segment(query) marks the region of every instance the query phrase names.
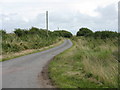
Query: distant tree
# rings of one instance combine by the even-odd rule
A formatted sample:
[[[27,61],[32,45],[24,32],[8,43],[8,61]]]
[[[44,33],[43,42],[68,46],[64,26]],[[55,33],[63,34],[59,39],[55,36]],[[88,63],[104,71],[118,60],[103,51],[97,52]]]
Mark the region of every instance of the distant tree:
[[[93,33],[92,30],[91,30],[87,28],[83,28],[79,29],[79,31],[77,32],[77,36],[92,36]]]
[[[118,36],[120,40],[120,33],[118,33]]]
[[[39,29],[35,27],[32,27],[29,31],[29,33],[34,34],[38,33],[39,31]]]
[[[23,33],[24,33],[22,29],[15,29],[14,33],[19,37],[23,35]]]
[[[94,34],[95,39],[96,38],[100,38],[102,39],[111,38],[118,37],[118,33],[117,32],[109,31],[96,31]]]
[[[61,36],[64,37],[69,38],[73,36],[72,33],[65,30],[60,30],[52,32],[57,36]]]
[[[7,34],[6,33],[6,31],[4,30],[0,30],[0,34],[3,35]]]
[[[27,35],[28,33],[29,35],[29,31],[27,30],[23,30],[23,34]]]

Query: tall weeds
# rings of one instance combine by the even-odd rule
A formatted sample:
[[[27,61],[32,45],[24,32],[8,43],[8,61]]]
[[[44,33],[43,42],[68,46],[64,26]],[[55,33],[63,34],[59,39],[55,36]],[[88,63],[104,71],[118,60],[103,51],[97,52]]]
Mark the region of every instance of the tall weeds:
[[[79,51],[78,50],[79,55],[80,56],[84,57],[83,58],[81,62],[84,66],[84,70],[89,73],[93,74],[94,77],[96,77],[96,79],[109,86],[117,87],[118,83],[117,85],[118,81],[117,82],[118,78],[118,59],[116,55],[117,53],[116,54],[113,52],[118,52],[118,50],[117,43],[118,43],[116,39],[110,39],[104,40],[100,39],[88,38],[81,38],[80,40],[79,38],[77,43]],[[84,56],[83,54],[82,56],[79,52],[84,52]]]
[[[12,33],[13,34],[6,34],[2,35],[2,54],[5,54],[13,52],[17,52],[28,49],[38,49],[52,44],[56,42],[62,38],[59,37],[54,35],[50,35],[50,37],[47,37],[41,34],[31,34],[25,35],[20,37]]]
[[[50,74],[49,72],[50,79],[51,77],[53,81],[57,87],[68,88],[107,88],[111,87],[113,88],[117,88],[118,86],[118,42],[117,38],[110,39],[95,39],[91,37],[87,38],[83,37],[72,37],[72,40],[74,44],[74,46],[68,50],[61,54],[55,57],[53,61],[50,63],[49,70]]]

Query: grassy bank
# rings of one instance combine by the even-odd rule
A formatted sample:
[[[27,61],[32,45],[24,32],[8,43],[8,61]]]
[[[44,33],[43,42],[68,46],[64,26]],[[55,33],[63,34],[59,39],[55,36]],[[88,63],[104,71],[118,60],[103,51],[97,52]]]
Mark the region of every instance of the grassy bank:
[[[56,43],[56,42],[61,40],[61,37],[65,37],[69,38],[73,36],[72,35],[70,32],[64,30],[54,31],[49,31],[48,29],[48,31],[44,29],[41,29],[34,27],[31,28],[27,30],[25,29],[16,29],[15,28],[14,33],[6,33],[6,31],[2,30],[0,30],[0,39],[2,39],[2,42],[0,42],[1,43],[0,45],[2,45],[2,54],[5,54],[13,52],[17,52],[29,49],[40,49],[40,48],[48,46],[54,44],[52,43]]]
[[[60,38],[56,36],[53,36],[47,37],[42,34],[42,36],[38,34],[31,34],[25,35],[20,37],[12,33],[13,34],[6,34],[2,36],[2,54],[7,54],[13,52],[18,52],[23,50],[32,49],[39,49],[43,47],[51,45],[59,40]]]
[[[49,76],[52,80],[55,85],[60,88],[117,88],[118,86],[118,60],[118,48],[117,43],[118,45],[117,39],[102,39],[86,38],[82,37],[76,38],[75,36],[72,40],[74,44],[73,47],[57,56],[52,60],[49,66]]]
[[[39,49],[29,49],[17,52],[12,52],[7,54],[1,55],[2,60],[1,58],[0,61],[0,62],[3,61],[9,60],[15,58],[22,56],[24,56],[30,54],[39,52],[52,48],[57,46],[63,43],[64,41],[64,39],[62,37],[61,39],[57,39],[59,40],[57,41],[51,45],[43,47]]]
[[[25,30],[25,29],[17,29],[14,31],[14,33],[6,33],[5,31],[2,30],[0,31],[0,38],[2,39],[0,41],[0,51],[2,52],[0,53],[0,58],[2,58],[2,60],[0,60],[0,61],[3,61],[32,53],[38,52],[50,48],[53,44],[60,42],[62,40],[64,39],[62,38],[63,36],[59,35],[59,33],[61,32],[62,33],[62,35],[66,35],[67,34],[68,35],[69,32],[64,32],[64,33],[60,31],[60,32],[52,32],[52,31],[48,31],[48,35],[46,34],[47,31],[43,29],[35,28],[35,27],[30,28],[29,30]]]

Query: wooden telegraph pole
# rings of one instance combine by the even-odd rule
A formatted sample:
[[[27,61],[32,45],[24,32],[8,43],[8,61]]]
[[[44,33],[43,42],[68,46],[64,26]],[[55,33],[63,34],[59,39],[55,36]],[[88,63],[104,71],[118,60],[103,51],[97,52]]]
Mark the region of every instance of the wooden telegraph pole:
[[[46,11],[46,25],[47,35],[49,38],[48,29],[48,11]]]

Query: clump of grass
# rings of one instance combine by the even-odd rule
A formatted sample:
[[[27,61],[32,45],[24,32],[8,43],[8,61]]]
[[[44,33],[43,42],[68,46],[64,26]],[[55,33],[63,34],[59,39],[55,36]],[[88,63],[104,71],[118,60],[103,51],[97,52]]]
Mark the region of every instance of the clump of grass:
[[[49,72],[50,72],[49,76],[53,81],[57,87],[64,88],[109,88],[109,87],[113,88],[117,88],[118,86],[118,61],[116,60],[117,58],[115,54],[112,53],[114,52],[118,52],[117,45],[117,40],[113,39],[101,40],[103,39],[86,38],[82,37],[76,38],[78,37],[74,37],[72,38],[74,45],[74,46],[68,50],[61,54],[55,57],[53,61],[52,60],[49,66]]]

